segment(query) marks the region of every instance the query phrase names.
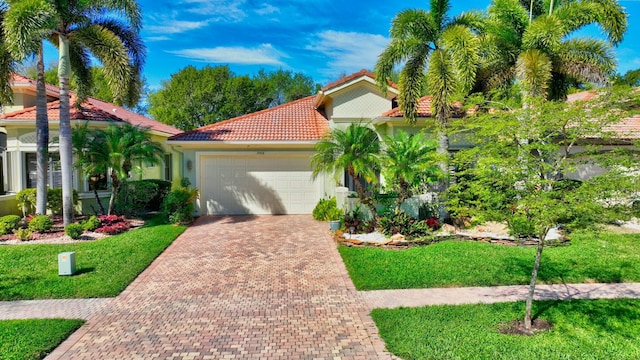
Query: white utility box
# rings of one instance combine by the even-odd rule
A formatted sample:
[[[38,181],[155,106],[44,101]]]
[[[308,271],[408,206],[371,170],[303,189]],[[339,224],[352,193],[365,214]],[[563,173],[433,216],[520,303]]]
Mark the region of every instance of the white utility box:
[[[73,275],[76,271],[75,252],[66,252],[58,254],[59,276]]]

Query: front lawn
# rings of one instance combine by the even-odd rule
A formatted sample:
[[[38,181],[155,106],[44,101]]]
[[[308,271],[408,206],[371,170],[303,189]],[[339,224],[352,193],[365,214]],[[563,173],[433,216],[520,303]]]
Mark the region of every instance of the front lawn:
[[[529,284],[535,253],[535,248],[499,245],[467,241],[446,241],[436,244],[399,251],[376,248],[361,248],[340,246],[339,250],[357,290],[447,287],[482,286]],[[629,282],[640,282],[640,235],[582,232],[571,235],[571,246],[545,248],[538,276],[539,283]]]
[[[5,360],[23,360],[42,359],[84,323],[82,320],[46,319],[33,319],[31,320],[16,320],[0,321],[0,359]]]
[[[524,302],[452,306],[433,306],[418,308],[376,309],[371,314],[387,347],[392,353],[406,360],[415,359],[608,359],[639,359],[640,353],[640,300],[617,299],[606,300],[539,301],[534,303],[534,317],[552,322],[553,328],[530,336],[501,334],[498,330],[501,324],[524,317]]]
[[[0,301],[33,299],[112,297],[118,295],[130,283],[185,230],[185,226],[158,225],[152,221],[150,225],[118,235],[90,242],[54,245],[38,245],[0,246]],[[58,276],[58,253],[75,251],[77,272],[75,276]]]

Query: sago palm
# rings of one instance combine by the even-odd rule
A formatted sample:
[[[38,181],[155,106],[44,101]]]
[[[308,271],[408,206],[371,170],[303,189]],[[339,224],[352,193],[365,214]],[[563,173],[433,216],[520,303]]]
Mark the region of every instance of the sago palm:
[[[441,175],[437,165],[439,160],[436,154],[436,145],[434,141],[427,140],[423,134],[410,135],[404,131],[400,130],[393,136],[386,136],[384,139],[385,148],[382,154],[381,160],[384,178],[387,179],[387,184],[398,193],[397,205],[399,206],[407,199],[413,195],[412,188],[422,185],[427,182],[432,182],[437,180]]]
[[[91,56],[97,58],[102,64],[107,78],[114,94],[123,99],[140,88],[137,80],[143,64],[145,50],[139,35],[141,24],[141,13],[138,4],[133,0],[70,1],[62,0],[12,0],[8,2],[16,15],[13,19],[12,27],[16,30],[9,40],[19,44],[29,44],[47,38],[59,48],[60,109],[60,155],[62,171],[63,213],[65,226],[72,222],[73,212],[71,193],[72,155],[71,132],[69,113],[69,80],[72,67],[73,73],[78,85],[78,100],[81,101],[90,87],[91,81],[90,68]]]
[[[316,152],[312,157],[311,164],[313,169],[312,173],[314,180],[321,173],[333,174],[337,178],[346,171],[354,180],[356,190],[361,201],[371,210],[372,214],[376,214],[373,202],[363,184],[363,180],[369,183],[378,183],[377,174],[379,167],[380,143],[376,133],[370,128],[357,123],[352,123],[344,130],[335,128],[316,144],[315,148]]]

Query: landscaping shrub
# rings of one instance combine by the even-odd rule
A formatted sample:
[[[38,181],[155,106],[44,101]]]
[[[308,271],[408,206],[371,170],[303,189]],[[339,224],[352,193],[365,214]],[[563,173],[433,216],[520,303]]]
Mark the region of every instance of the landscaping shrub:
[[[426,236],[434,228],[431,226],[435,226],[439,227],[438,219],[419,220],[414,218],[400,210],[395,211],[386,213],[378,219],[378,226],[381,232],[387,236],[391,236],[395,234],[401,234],[410,239],[422,237]],[[437,221],[433,224],[433,220]]]
[[[31,239],[32,231],[22,228],[20,228],[16,230],[15,229],[14,233],[17,239],[21,241],[27,241]]]
[[[330,199],[320,199],[315,207],[312,212],[313,219],[320,221],[324,221],[339,220],[343,213],[337,206],[336,200],[335,196]]]
[[[83,233],[84,229],[82,224],[77,223],[73,223],[68,225],[65,227],[65,233],[70,237],[73,239],[79,239],[80,237]]]
[[[167,197],[171,190],[172,184],[170,181],[155,179],[148,179],[144,181],[157,185],[157,191],[156,196],[151,199],[147,204],[147,210],[152,211],[160,211],[163,200]]]
[[[352,211],[348,212],[344,215],[344,225],[346,230],[350,232],[353,231],[353,233],[369,233],[375,230],[375,222],[370,220],[365,220],[363,216],[360,205],[357,205]]]
[[[164,215],[170,223],[179,224],[177,223],[183,224],[193,222],[193,213],[195,209],[193,202],[198,195],[198,190],[190,187],[189,185],[188,179],[183,179],[182,183],[182,187],[171,191],[162,203],[162,211]]]
[[[128,230],[130,226],[129,222],[122,216],[112,215],[104,215],[99,217],[100,222],[100,226],[94,230],[95,232],[108,234],[111,235],[119,234]]]
[[[16,215],[5,215],[7,216],[0,217],[0,236],[14,232],[12,231],[18,229],[18,225],[20,221],[20,217]]]
[[[119,214],[128,215],[136,215],[149,210],[149,205],[159,194],[159,189],[157,184],[147,180],[140,180],[138,181],[128,181],[122,185],[118,193],[115,206],[115,212]]]
[[[97,216],[93,215],[92,215],[82,223],[83,229],[86,231],[93,231],[95,230],[101,225],[100,220]]]
[[[61,215],[63,211],[62,196],[62,188],[57,188],[51,189],[50,187],[47,191],[47,208],[55,215]],[[76,190],[73,188],[72,199],[74,205],[78,204],[79,200],[79,196]],[[34,205],[35,203],[35,197],[34,199]]]
[[[54,222],[49,216],[45,215],[38,215],[34,217],[29,221],[28,230],[43,233],[50,230],[53,226]]]
[[[28,188],[22,190],[16,194],[16,199],[18,203],[18,207],[22,212],[24,216],[35,213],[36,197],[36,188]]]
[[[528,220],[526,216],[522,215],[523,216],[513,216],[508,222],[508,229],[510,235],[516,238],[527,238],[536,236],[533,224],[532,222]]]

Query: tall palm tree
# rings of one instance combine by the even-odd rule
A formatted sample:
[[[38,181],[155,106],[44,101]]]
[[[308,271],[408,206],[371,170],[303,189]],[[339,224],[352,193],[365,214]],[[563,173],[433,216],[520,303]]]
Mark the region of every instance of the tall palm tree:
[[[337,178],[346,171],[354,180],[357,193],[361,202],[369,208],[375,217],[376,212],[373,202],[363,184],[363,180],[369,183],[376,183],[379,166],[380,143],[376,133],[370,128],[353,122],[345,131],[335,127],[329,134],[315,145],[316,152],[311,158],[312,172],[314,180],[321,173],[327,173],[332,174]]]
[[[421,184],[426,180],[434,181],[441,176],[441,174],[437,165],[438,160],[436,154],[436,144],[432,141],[425,141],[425,137],[421,134],[411,135],[404,131],[400,130],[393,136],[385,136],[384,141],[385,148],[382,154],[381,161],[383,170],[383,174],[389,185],[398,192],[397,206],[400,206],[404,201],[412,196],[412,187]]]
[[[561,100],[565,98],[570,85],[577,82],[606,83],[615,68],[615,60],[611,48],[620,42],[627,27],[627,16],[616,0],[567,0],[563,1],[521,0],[494,0],[488,10],[486,48],[491,48],[492,57],[487,57],[484,69],[479,72],[482,81],[489,87],[505,83],[513,84],[516,79],[520,85],[525,102],[527,97],[538,96],[552,100]],[[601,28],[608,39],[578,38],[572,34],[588,25],[595,25]]]
[[[465,95],[475,86],[477,67],[479,62],[480,44],[478,33],[482,28],[482,17],[480,13],[474,12],[464,13],[452,19],[447,14],[450,8],[449,0],[431,0],[429,11],[415,9],[401,11],[393,20],[390,31],[391,42],[380,55],[374,69],[379,86],[384,93],[388,87],[387,82],[391,77],[396,66],[404,64],[400,73],[398,102],[401,110],[409,123],[415,123],[418,116],[418,100],[425,93],[432,95],[432,106],[439,143],[438,150],[443,155],[448,154],[449,140],[445,130],[446,124],[452,113],[453,98],[457,95]],[[447,173],[447,164],[445,159],[440,165],[443,171]]]
[[[153,142],[147,129],[142,127],[129,124],[111,124],[105,129],[89,130],[86,125],[74,129],[73,143],[74,149],[79,159],[78,163],[86,176],[92,176],[110,171],[111,185],[111,195],[107,214],[113,213],[116,197],[132,170],[142,171],[133,165],[137,163],[143,163],[158,164],[164,153],[161,143]]]
[[[47,38],[59,48],[60,116],[60,155],[62,171],[63,213],[65,226],[73,221],[72,186],[72,152],[69,101],[69,81],[72,67],[78,86],[78,103],[82,101],[91,85],[90,64],[91,54],[100,61],[114,93],[123,98],[140,87],[136,84],[143,64],[145,50],[139,35],[141,24],[141,14],[139,6],[135,0],[70,1],[66,0],[10,0],[12,8],[20,8],[21,22],[27,25],[21,27],[15,38],[26,43]],[[42,19],[37,22],[32,19]]]
[[[2,94],[7,95],[8,80],[13,69],[12,63],[17,60],[24,60],[25,56],[36,55],[36,159],[37,164],[36,191],[36,214],[46,214],[47,196],[48,160],[49,126],[46,105],[46,91],[44,75],[44,58],[41,40],[19,42],[9,41],[7,48],[3,47],[2,61],[0,59],[0,72],[2,76]],[[28,26],[32,23],[22,23],[20,8],[9,8],[8,3],[3,3],[0,8],[3,37],[15,40],[14,34],[22,27]],[[31,21],[38,23],[43,19],[41,11]],[[4,19],[6,14],[6,24]]]

